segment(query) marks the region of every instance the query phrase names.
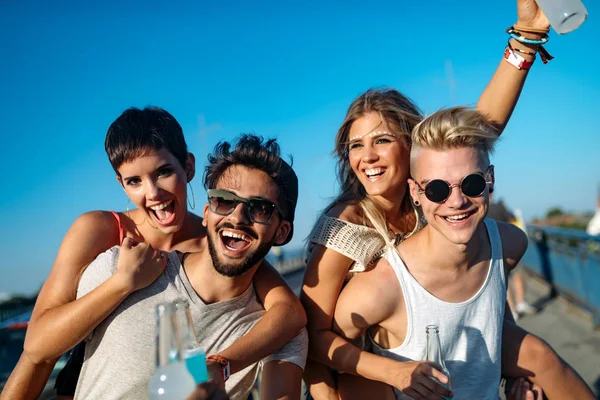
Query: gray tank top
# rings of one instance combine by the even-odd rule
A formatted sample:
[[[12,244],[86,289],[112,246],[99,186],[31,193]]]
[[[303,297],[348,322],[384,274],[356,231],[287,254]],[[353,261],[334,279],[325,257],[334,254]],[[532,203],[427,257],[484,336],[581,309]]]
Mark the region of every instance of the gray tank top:
[[[199,343],[207,354],[215,354],[227,348],[251,329],[266,312],[258,300],[252,283],[240,296],[221,302],[205,304],[194,290],[175,252],[168,254],[168,262],[164,272],[152,284],[129,295],[86,339],[85,357],[74,399],[96,400],[113,399],[148,399],[147,385],[155,370],[155,306],[162,302],[171,302],[182,298],[188,300]],[[119,247],[114,247],[96,258],[83,273],[78,286],[77,298],[86,295],[112,276],[117,270]],[[262,364],[275,360],[290,362],[304,369],[307,353],[308,339],[306,330],[302,329],[295,338],[276,353],[262,360]],[[226,383],[226,390],[232,400],[246,399],[259,371],[259,363],[255,363],[232,375]]]
[[[495,221],[488,219],[484,220],[491,246],[491,258],[486,279],[476,294],[466,301],[459,303],[451,303],[440,300],[420,285],[407,269],[395,248],[389,248],[383,255],[394,269],[401,287],[407,309],[408,328],[405,340],[399,347],[384,350],[370,338],[373,353],[401,361],[416,361],[425,359],[426,349],[426,338],[425,327],[431,324],[438,325],[440,329],[439,335],[447,366],[452,378],[452,388],[455,400],[488,399],[498,400],[498,387],[501,376],[501,343],[506,291],[501,238]],[[410,399],[397,390],[396,397],[400,399]]]

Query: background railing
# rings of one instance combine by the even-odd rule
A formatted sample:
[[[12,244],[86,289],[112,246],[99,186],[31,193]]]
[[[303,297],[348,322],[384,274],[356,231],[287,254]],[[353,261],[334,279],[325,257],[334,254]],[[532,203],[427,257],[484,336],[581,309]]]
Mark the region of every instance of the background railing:
[[[526,269],[544,279],[550,287],[550,297],[560,294],[591,313],[593,319],[594,327],[600,327],[600,236],[591,236],[581,231],[561,228],[545,227],[531,225],[527,227],[529,238],[529,246],[522,260]]]

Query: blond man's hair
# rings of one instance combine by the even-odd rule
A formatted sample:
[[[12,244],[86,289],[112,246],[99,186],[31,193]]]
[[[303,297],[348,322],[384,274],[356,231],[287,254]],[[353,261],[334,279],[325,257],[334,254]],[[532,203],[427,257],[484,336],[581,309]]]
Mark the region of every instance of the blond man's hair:
[[[421,149],[447,150],[456,148],[471,147],[479,150],[483,161],[489,165],[489,155],[493,153],[495,144],[499,136],[499,130],[482,114],[475,110],[464,107],[452,107],[454,108],[443,109],[427,117],[413,128],[412,135],[412,145],[410,159],[411,171],[415,171],[417,157]]]

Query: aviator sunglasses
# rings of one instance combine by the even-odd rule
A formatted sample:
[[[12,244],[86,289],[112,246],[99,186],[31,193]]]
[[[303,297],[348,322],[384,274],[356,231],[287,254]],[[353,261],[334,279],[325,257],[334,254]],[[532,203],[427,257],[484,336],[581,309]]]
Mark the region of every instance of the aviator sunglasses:
[[[223,216],[231,215],[240,203],[244,203],[243,211],[250,221],[260,224],[267,224],[270,220],[275,209],[283,219],[283,214],[277,205],[268,200],[260,198],[246,198],[240,197],[228,191],[215,189],[210,189],[207,191],[209,204],[209,209],[216,214]]]
[[[424,193],[428,200],[437,203],[444,203],[450,195],[453,187],[458,187],[465,196],[470,197],[477,197],[483,194],[487,185],[493,183],[490,181],[486,181],[485,175],[481,173],[473,173],[462,178],[461,182],[458,184],[452,184],[440,179],[435,179],[428,182],[423,189],[418,182],[415,181],[420,193]],[[491,167],[491,165],[486,172],[487,173]]]

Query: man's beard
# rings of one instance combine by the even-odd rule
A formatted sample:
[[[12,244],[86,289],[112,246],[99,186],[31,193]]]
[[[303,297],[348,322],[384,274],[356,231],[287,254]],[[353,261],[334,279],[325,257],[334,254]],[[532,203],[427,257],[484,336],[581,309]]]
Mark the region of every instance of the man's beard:
[[[215,242],[213,239],[213,235],[210,231],[207,236],[209,251],[214,269],[220,274],[229,277],[234,277],[241,276],[266,257],[275,240],[276,233],[270,241],[260,244],[256,250],[250,253],[244,258],[235,264],[228,264],[222,263],[218,256]],[[216,240],[221,240],[218,236]]]

